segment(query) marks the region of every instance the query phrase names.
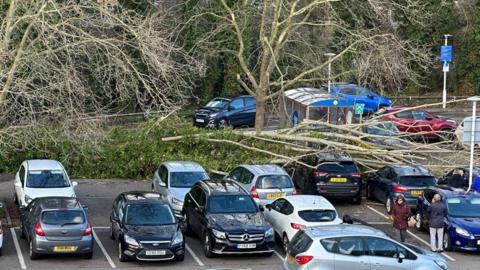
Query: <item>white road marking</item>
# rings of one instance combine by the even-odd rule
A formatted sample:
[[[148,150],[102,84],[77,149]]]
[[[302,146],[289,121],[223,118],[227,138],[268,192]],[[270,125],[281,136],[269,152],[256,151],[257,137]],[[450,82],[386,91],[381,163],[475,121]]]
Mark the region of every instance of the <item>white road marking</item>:
[[[110,227],[108,226],[94,226],[91,228],[96,229],[110,229]]]
[[[197,263],[200,266],[204,266],[204,264],[199,258],[188,245],[188,244],[185,243],[185,247],[186,249],[194,259]]]
[[[280,253],[275,250],[274,249],[274,253],[283,263],[284,259],[281,255]]]
[[[20,247],[15,230],[14,228],[10,228],[10,229],[12,236],[14,244],[18,257],[19,262],[21,267],[21,269],[26,269],[26,267],[22,252],[21,251]]]
[[[429,243],[423,239],[418,236],[407,230],[407,233],[415,238],[427,246],[430,247],[430,243]],[[390,219],[390,217],[371,207],[367,205],[366,207],[368,208],[379,215],[387,219]],[[457,260],[455,259],[444,252],[443,253],[439,253],[443,256],[453,262],[454,262]],[[373,224],[372,222],[371,224]]]
[[[106,258],[111,267],[112,268],[116,268],[116,266],[107,252],[102,243],[95,232],[94,228],[93,230],[92,228],[92,232],[95,240],[102,251],[102,252]]]

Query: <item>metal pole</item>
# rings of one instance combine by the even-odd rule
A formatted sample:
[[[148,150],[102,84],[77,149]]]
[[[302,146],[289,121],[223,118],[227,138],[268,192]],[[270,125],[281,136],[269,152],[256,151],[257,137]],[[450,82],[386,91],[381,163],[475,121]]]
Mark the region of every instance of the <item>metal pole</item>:
[[[328,92],[330,95],[331,89],[331,57],[329,57],[328,72]]]
[[[446,107],[447,95],[446,84],[447,74],[446,70],[442,67],[444,73],[443,84],[443,93],[442,104],[442,108],[445,109]],[[445,46],[449,45],[448,44],[448,35],[445,35]],[[442,63],[445,65],[446,63],[447,62]]]
[[[471,135],[470,142],[470,157],[469,176],[469,185],[467,191],[468,193],[470,190],[472,185],[473,179],[473,169],[474,153],[475,141],[476,121],[476,107],[477,101],[475,100],[473,101],[472,112],[472,117],[471,132],[470,137]]]

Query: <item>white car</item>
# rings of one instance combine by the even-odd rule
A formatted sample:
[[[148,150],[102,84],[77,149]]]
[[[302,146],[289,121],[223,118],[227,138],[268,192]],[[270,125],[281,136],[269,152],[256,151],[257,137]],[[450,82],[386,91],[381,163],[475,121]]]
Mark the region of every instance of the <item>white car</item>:
[[[18,172],[16,173],[14,183],[15,195],[14,199],[21,207],[25,207],[29,202],[38,197],[51,197],[55,196],[68,197],[77,197],[73,188],[79,184],[76,182],[71,182],[62,164],[55,160],[25,160],[21,165]]]
[[[464,126],[465,118],[457,127],[454,134],[458,141],[459,145],[464,145],[462,146],[470,148],[470,143],[464,144],[463,131],[464,133]],[[470,117],[466,119],[469,121],[471,121],[472,118]],[[480,117],[477,117],[477,124],[480,119]],[[480,144],[475,145],[479,147],[480,147]]]
[[[294,196],[287,196],[276,200],[272,203],[266,205],[266,209],[264,213],[267,220],[272,226],[277,235],[281,237],[284,248],[288,245],[289,240],[301,229],[314,226],[327,225],[336,225],[342,223],[342,219],[338,217],[337,211],[331,203],[322,196],[310,195],[296,195]]]

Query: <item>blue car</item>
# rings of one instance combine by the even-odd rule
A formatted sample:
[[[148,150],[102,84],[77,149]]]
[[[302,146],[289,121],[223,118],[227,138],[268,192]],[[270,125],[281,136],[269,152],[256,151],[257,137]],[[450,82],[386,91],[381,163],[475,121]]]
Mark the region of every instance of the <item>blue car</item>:
[[[193,117],[193,125],[201,127],[209,127],[224,128],[228,126],[236,127],[239,126],[255,126],[256,105],[256,101],[254,97],[250,96],[240,96],[232,99],[222,98],[216,98],[207,103],[204,107],[197,109]]]
[[[427,210],[435,193],[440,194],[444,203],[446,203],[448,215],[445,222],[444,239],[444,250],[480,251],[480,193],[469,193],[452,191],[449,187],[436,187],[424,191],[423,195],[419,197],[418,201],[416,218],[417,220],[417,231],[425,230],[428,228],[429,218]]]
[[[389,107],[393,104],[391,100],[369,89],[359,86],[355,84],[345,83],[336,83],[331,86],[331,94],[337,96],[341,97],[348,100],[353,100],[357,104],[364,104],[364,114],[370,114],[375,112],[379,109],[385,107]]]

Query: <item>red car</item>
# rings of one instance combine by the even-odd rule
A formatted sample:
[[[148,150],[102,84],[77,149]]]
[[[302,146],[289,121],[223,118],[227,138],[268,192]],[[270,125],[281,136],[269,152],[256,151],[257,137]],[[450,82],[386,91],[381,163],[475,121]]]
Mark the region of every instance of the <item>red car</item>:
[[[404,110],[409,108],[401,107],[403,108],[389,108],[385,110],[383,118],[390,121],[394,122],[400,131],[404,132],[417,134],[429,138],[441,138],[450,140],[453,136],[454,131],[457,127],[456,121],[432,114],[426,111],[418,109]]]

